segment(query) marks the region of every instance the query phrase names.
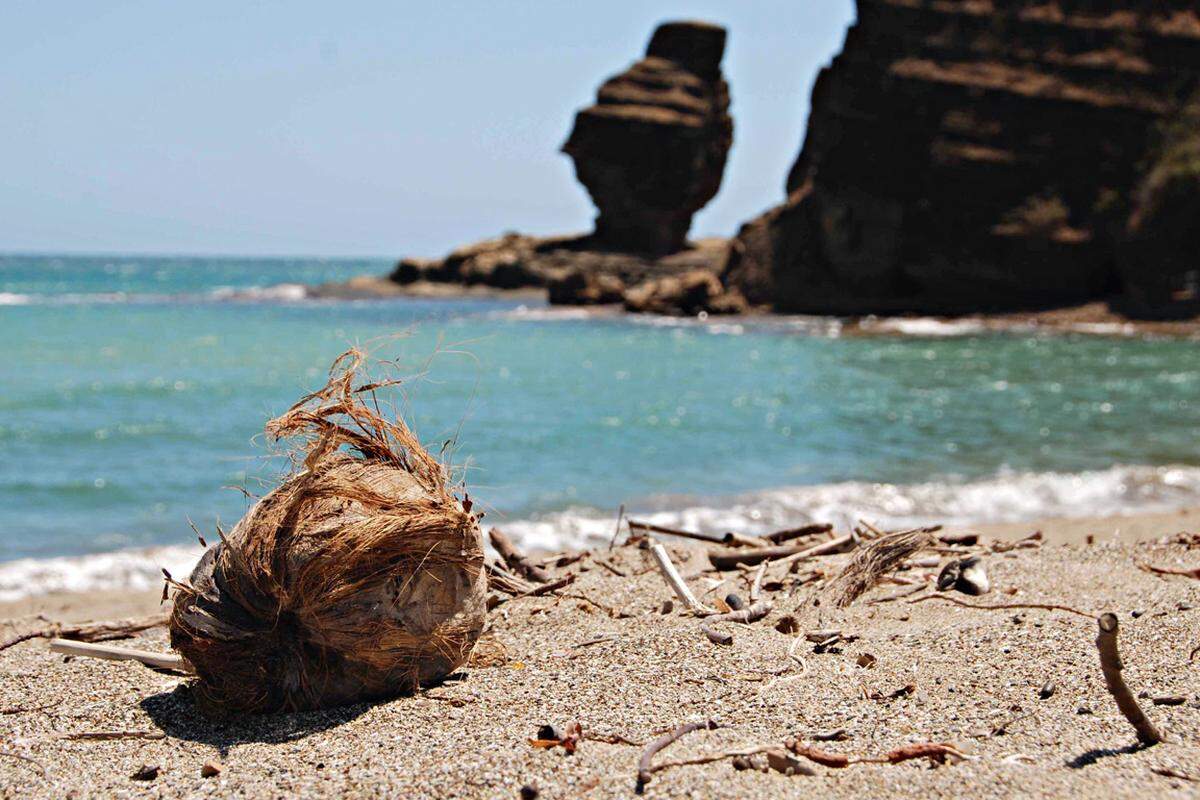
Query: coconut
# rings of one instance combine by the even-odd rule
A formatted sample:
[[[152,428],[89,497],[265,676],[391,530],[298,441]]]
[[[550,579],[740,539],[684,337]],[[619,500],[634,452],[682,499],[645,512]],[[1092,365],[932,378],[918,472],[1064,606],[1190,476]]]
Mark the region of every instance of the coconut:
[[[450,491],[448,470],[425,450],[403,420],[384,418],[374,391],[396,381],[353,386],[364,355],[353,349],[334,362],[327,385],[266,425],[271,439],[287,441],[294,467],[281,484],[257,501],[229,533],[205,552],[187,583],[177,583],[170,623],[171,644],[196,670],[194,693],[201,707],[211,712],[262,712],[321,708],[399,695],[438,681],[464,663],[483,628],[486,609],[486,582],[481,532],[469,500],[460,500]]]

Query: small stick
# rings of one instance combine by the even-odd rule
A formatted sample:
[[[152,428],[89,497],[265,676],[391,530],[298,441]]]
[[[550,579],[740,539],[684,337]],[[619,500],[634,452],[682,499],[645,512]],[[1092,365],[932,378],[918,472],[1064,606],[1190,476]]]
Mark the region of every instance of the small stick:
[[[826,523],[822,524],[810,524],[795,528],[780,530],[765,534],[762,538],[775,544],[780,544],[795,539],[829,533],[834,529],[832,524]]]
[[[141,632],[166,625],[167,621],[167,613],[160,613],[146,617],[75,624],[55,623],[45,628],[23,634],[0,643],[0,652],[22,642],[38,638],[64,638],[88,642],[104,641],[116,639],[129,638]]]
[[[607,550],[612,550],[619,535],[625,511],[625,505],[622,503],[619,508],[615,529]]]
[[[1149,564],[1139,564],[1138,567],[1145,571],[1161,575],[1174,575],[1200,579],[1200,567],[1189,569],[1186,568],[1182,569],[1167,567],[1161,567]]]
[[[543,584],[525,592],[513,596],[510,600],[515,600],[527,597],[534,597],[546,595],[564,587],[574,582],[576,578],[575,573],[569,573],[563,577],[550,583]]]
[[[0,750],[0,756],[12,758],[27,763],[37,770],[40,775],[45,776],[46,772],[44,768],[39,762],[32,758],[24,755],[9,751]]]
[[[1114,698],[1120,711],[1134,728],[1141,743],[1148,747],[1163,741],[1163,735],[1144,714],[1122,676],[1123,664],[1118,651],[1117,638],[1119,624],[1117,616],[1111,613],[1104,613],[1098,619],[1099,632],[1096,641],[1101,667],[1107,688]]]
[[[88,643],[63,639],[51,639],[50,644],[50,651],[70,655],[116,661],[134,660],[149,667],[187,673],[194,673],[194,668],[181,656],[175,654],[154,652],[108,645]]]
[[[986,610],[1034,609],[1063,611],[1090,619],[1095,619],[1095,615],[1067,606],[1055,604],[1029,603],[1016,603],[994,604],[989,605],[968,603],[941,593],[932,593],[925,596],[916,598],[906,602],[913,604],[933,599],[944,600],[963,607]]]
[[[679,598],[689,610],[696,614],[707,615],[716,613],[714,610],[700,603],[679,574],[664,546],[660,543],[653,543],[650,548],[663,577]]]
[[[762,561],[759,566],[752,581],[749,596],[752,604],[756,602],[759,598],[765,573],[770,563],[769,561]]]
[[[711,543],[720,543],[725,541],[725,537],[723,536],[670,528],[649,523],[637,521],[631,519],[626,521],[630,529],[676,536]]]
[[[488,582],[490,587],[506,594],[517,595],[527,592],[532,588],[532,584],[520,578],[494,562],[486,562],[486,568],[489,578]]]
[[[605,559],[598,557],[594,557],[593,561],[618,577],[627,577],[628,575],[625,571],[617,567]]]
[[[709,625],[719,622],[736,622],[746,624],[759,620],[769,614],[772,608],[771,604],[764,602],[755,602],[751,606],[720,614],[712,615],[701,621],[700,627],[707,637],[715,644],[726,645],[732,644],[733,639],[732,635],[714,630]]]
[[[166,738],[166,734],[162,731],[140,730],[122,730],[118,731],[95,731],[68,733],[60,734],[57,739],[71,741],[107,741],[131,739],[150,740],[157,740]]]
[[[552,580],[550,574],[536,564],[521,552],[511,540],[498,528],[490,528],[489,537],[492,544],[508,566],[523,577],[538,583],[546,583]]]
[[[637,781],[635,790],[637,794],[643,794],[645,785],[651,780],[652,774],[655,770],[652,764],[653,757],[660,751],[689,733],[701,729],[713,730],[720,726],[714,721],[710,719],[704,721],[688,723],[677,727],[668,733],[652,741],[644,750],[639,760],[638,765]]]

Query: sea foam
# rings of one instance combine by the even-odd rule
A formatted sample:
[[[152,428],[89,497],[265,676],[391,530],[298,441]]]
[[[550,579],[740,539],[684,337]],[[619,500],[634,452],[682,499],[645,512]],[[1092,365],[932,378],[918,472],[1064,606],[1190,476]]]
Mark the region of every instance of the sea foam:
[[[678,496],[653,497],[630,505],[628,516],[663,526],[718,533],[733,530],[754,534],[810,522],[831,522],[843,528],[863,518],[885,528],[937,523],[956,525],[989,522],[1016,522],[1050,518],[1165,512],[1200,504],[1200,466],[1115,466],[1105,470],[1076,473],[1003,472],[990,478],[970,482],[936,481],[913,484],[851,482],[776,488],[719,499]],[[152,591],[161,585],[163,566],[176,576],[187,575],[201,552],[197,547],[169,546],[58,558],[21,560],[0,564],[0,602],[53,591],[119,590]],[[615,530],[615,510],[580,507],[539,515],[532,518],[495,520],[520,546],[533,550],[559,550],[607,544]]]

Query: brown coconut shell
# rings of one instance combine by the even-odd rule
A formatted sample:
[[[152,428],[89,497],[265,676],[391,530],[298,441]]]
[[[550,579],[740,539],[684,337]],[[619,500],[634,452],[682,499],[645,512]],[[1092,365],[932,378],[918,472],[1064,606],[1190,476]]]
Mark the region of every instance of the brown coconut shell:
[[[476,517],[450,492],[447,470],[423,448],[402,420],[384,419],[373,392],[391,382],[353,386],[364,355],[352,350],[334,363],[328,384],[267,425],[268,436],[293,442],[296,468],[279,486],[258,500],[221,542],[207,549],[187,584],[177,584],[170,624],[171,645],[192,664],[199,678],[193,688],[200,705],[211,712],[262,712],[319,708],[399,695],[438,681],[465,662],[484,625],[486,580],[481,532]]]

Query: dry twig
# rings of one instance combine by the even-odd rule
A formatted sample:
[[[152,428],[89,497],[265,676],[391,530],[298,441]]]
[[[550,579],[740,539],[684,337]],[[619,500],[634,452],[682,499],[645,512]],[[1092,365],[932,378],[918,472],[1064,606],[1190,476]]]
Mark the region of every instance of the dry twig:
[[[1119,626],[1117,615],[1110,613],[1105,613],[1098,618],[1099,631],[1096,641],[1106,685],[1121,712],[1134,728],[1141,743],[1148,746],[1156,744],[1163,740],[1163,735],[1150,721],[1143,712],[1122,676],[1123,665],[1118,651],[1117,638]]]
[[[722,622],[735,622],[748,624],[764,617],[771,611],[771,604],[764,602],[757,602],[748,607],[731,611],[727,613],[710,616],[702,621],[700,627],[705,634],[714,644],[727,645],[732,644],[733,639],[732,635],[714,630],[710,627],[713,623]]]
[[[985,610],[1037,609],[1046,610],[1057,610],[1070,613],[1090,619],[1095,619],[1095,615],[1068,606],[1056,604],[1028,603],[980,604],[974,604],[940,593],[933,593],[907,601],[910,604],[936,599],[944,600],[963,607]]]
[[[1138,564],[1139,568],[1150,573],[1161,575],[1172,575],[1189,577],[1196,579],[1200,579],[1200,567],[1190,569],[1186,568],[1181,568],[1161,567],[1149,564]]]
[[[659,543],[653,543],[650,548],[661,573],[664,579],[689,610],[700,615],[715,615],[716,611],[700,603],[680,575],[664,546]]]
[[[668,733],[652,741],[644,750],[639,760],[635,792],[641,795],[657,768],[652,765],[652,759],[660,751],[689,733],[701,729],[713,730],[720,726],[713,720],[708,720],[689,723],[677,727]]]
[[[0,643],[0,652],[22,642],[38,638],[61,638],[87,642],[96,642],[130,638],[141,632],[166,625],[168,617],[164,612],[146,617],[75,624],[65,623],[53,623],[45,628],[26,633]]]
[[[551,575],[545,570],[538,566],[518,549],[514,543],[498,528],[490,528],[489,537],[492,544],[507,565],[518,574],[527,579],[537,583],[549,583],[552,579]]]

